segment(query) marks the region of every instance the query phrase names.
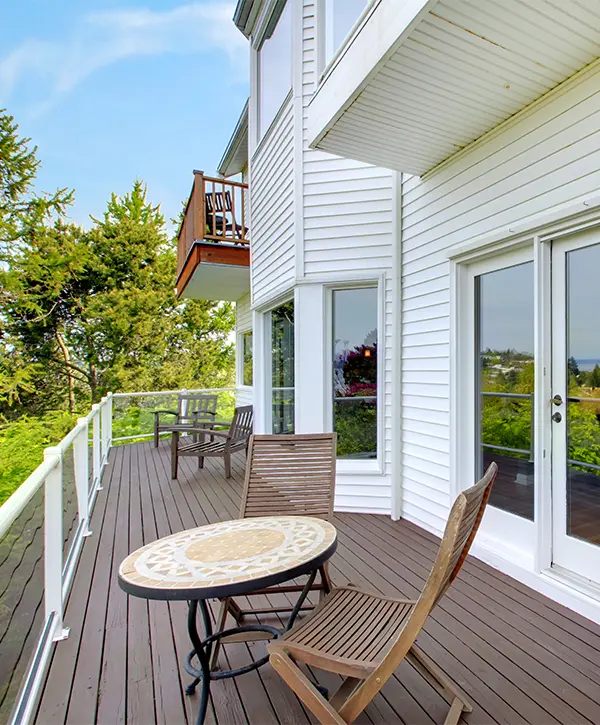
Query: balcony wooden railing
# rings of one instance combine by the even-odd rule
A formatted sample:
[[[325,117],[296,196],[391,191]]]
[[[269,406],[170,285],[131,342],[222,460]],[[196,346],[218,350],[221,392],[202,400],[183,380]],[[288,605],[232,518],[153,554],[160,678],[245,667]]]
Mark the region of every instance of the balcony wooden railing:
[[[195,241],[204,241],[247,246],[250,242],[246,219],[246,197],[248,184],[208,177],[200,171],[194,171],[194,181],[178,236],[178,272],[180,272]]]

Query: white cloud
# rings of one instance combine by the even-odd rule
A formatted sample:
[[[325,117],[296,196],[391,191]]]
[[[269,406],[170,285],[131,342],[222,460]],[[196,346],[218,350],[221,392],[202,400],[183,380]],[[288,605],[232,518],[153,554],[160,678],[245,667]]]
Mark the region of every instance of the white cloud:
[[[57,40],[28,39],[0,60],[0,105],[5,103],[22,82],[37,81],[44,92],[38,103],[38,113],[47,109],[62,95],[70,91],[95,71],[127,58],[170,53],[177,54],[197,54],[219,50],[228,54],[231,81],[246,79],[247,50],[246,41],[231,21],[235,5],[230,2],[192,2],[161,12],[142,8],[118,10],[88,14],[77,24],[71,37]]]

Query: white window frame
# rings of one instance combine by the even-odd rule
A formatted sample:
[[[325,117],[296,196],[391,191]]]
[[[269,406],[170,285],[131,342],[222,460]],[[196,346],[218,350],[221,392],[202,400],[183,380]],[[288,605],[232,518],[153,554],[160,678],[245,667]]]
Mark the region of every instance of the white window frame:
[[[323,76],[342,54],[359,27],[363,25],[368,14],[372,11],[375,0],[366,0],[364,8],[355,21],[344,40],[339,47],[334,48],[333,33],[333,8],[329,0],[316,0],[316,49],[317,73],[319,77]]]
[[[324,285],[325,295],[325,329],[326,347],[324,359],[325,365],[325,384],[324,388],[326,400],[325,411],[325,430],[333,432],[333,291],[340,290],[371,288],[377,289],[377,343],[378,349],[377,366],[377,455],[375,459],[363,460],[337,458],[336,468],[338,474],[347,475],[384,474],[385,447],[385,413],[384,406],[385,360],[386,356],[384,302],[385,279],[382,275],[358,280],[328,283]]]
[[[296,358],[295,333],[296,325],[296,307],[294,294],[293,293],[278,299],[275,304],[271,304],[268,310],[262,314],[264,329],[263,351],[264,361],[265,385],[263,398],[265,408],[264,423],[266,433],[271,434],[273,430],[273,421],[272,414],[273,410],[272,369],[273,364],[272,357],[272,312],[288,302],[294,303],[294,429],[296,429],[296,370],[295,366]]]
[[[533,244],[517,249],[509,250],[497,255],[476,257],[461,265],[459,272],[459,287],[462,299],[459,314],[454,324],[458,329],[457,347],[453,359],[453,364],[458,370],[458,389],[450,403],[456,408],[457,426],[452,437],[456,440],[456,473],[453,477],[454,496],[475,482],[476,470],[478,430],[476,391],[477,384],[476,347],[477,326],[475,278],[481,275],[529,262],[533,263],[532,277],[536,276]],[[536,544],[536,521],[529,520],[507,511],[489,506],[486,511],[482,525],[482,538],[489,537],[494,548],[505,548],[505,556],[515,559],[530,557],[529,569],[533,567]],[[541,459],[535,455],[534,482],[536,500],[541,482],[538,470]],[[495,532],[511,530],[510,540],[496,539]],[[534,352],[536,368],[539,364],[534,336]],[[534,298],[534,331],[535,325],[537,302]],[[534,503],[534,515],[537,520],[537,507]],[[539,448],[536,435],[536,454]]]
[[[236,358],[236,373],[237,387],[247,391],[252,391],[254,384],[254,369],[252,376],[252,385],[248,385],[244,384],[244,335],[252,332],[252,339],[253,343],[252,356],[253,368],[254,368],[254,334],[252,327],[248,327],[237,331],[236,348],[238,352]]]

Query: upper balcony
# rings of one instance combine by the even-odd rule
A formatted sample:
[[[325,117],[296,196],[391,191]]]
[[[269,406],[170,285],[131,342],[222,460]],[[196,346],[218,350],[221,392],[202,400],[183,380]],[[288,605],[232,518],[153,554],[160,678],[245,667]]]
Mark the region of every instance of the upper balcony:
[[[466,4],[461,0],[373,0],[363,14],[352,33],[327,68],[307,112],[308,133],[310,146],[338,155],[416,175],[424,174],[537,100],[600,57],[600,15],[593,3],[565,0],[559,3],[480,0]]]
[[[177,291],[179,296],[198,299],[235,301],[249,292],[250,243],[247,216],[247,184],[218,178],[207,177],[200,171],[194,171],[194,180],[178,235],[178,264]]]

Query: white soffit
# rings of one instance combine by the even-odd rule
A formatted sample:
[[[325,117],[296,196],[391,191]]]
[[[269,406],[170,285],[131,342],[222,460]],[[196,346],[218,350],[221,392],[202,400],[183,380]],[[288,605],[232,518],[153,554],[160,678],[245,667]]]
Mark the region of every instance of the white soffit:
[[[326,76],[307,110],[310,145],[331,153],[420,176],[548,92],[600,56],[600,0],[441,0],[437,2],[381,0]],[[411,6],[414,10],[412,20],[402,16]],[[377,63],[372,48],[379,42]],[[393,27],[396,39],[389,42]]]
[[[218,264],[202,262],[198,265],[183,291],[181,298],[208,300],[236,301],[250,292],[250,268],[246,266],[239,266],[227,264]]]

